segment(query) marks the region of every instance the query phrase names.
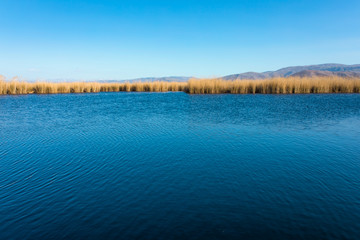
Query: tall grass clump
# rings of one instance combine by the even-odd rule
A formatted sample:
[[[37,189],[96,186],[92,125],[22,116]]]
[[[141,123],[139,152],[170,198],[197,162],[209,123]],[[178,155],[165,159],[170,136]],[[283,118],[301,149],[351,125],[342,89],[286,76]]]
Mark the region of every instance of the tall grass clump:
[[[156,92],[179,91],[183,91],[186,87],[187,83],[183,82],[146,82],[124,83],[108,83],[86,82],[65,82],[61,83],[39,82],[32,83],[14,80],[8,81],[3,80],[5,79],[0,79],[0,94],[44,94],[67,93],[84,93],[107,92],[119,92],[123,91],[128,92]]]
[[[187,92],[191,94],[221,94],[225,93],[240,94],[297,94],[320,93],[360,93],[360,79],[354,78],[326,77],[314,77],[310,78],[290,77],[285,78],[278,78],[259,80],[238,80],[230,81],[219,79],[193,79],[188,81],[188,87]]]

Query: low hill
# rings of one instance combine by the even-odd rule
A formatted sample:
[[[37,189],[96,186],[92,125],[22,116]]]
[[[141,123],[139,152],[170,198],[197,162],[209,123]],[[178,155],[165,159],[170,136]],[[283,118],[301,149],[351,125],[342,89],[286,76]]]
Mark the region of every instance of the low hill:
[[[169,82],[187,82],[190,78],[194,78],[193,77],[175,76],[170,76],[168,77],[151,77],[141,78],[122,80],[107,80],[97,81],[100,82],[105,82],[109,83],[114,82],[131,82],[129,83],[138,82],[154,82],[158,81]]]
[[[295,74],[305,75],[312,75],[331,74],[322,72],[332,72],[336,75],[343,76],[357,76],[357,73],[360,73],[360,64],[353,65],[335,64],[321,64],[319,65],[295,66],[283,68],[275,71],[269,71],[260,73],[254,72],[249,72],[224,76],[223,79],[227,80],[244,79],[263,79],[277,77],[285,77],[292,76]],[[308,71],[316,71],[314,72],[306,72]]]
[[[333,76],[349,78],[356,78],[354,77],[360,78],[360,72],[351,72],[341,71],[335,72],[327,71],[309,70],[304,70],[299,72],[298,72],[291,75],[289,76],[300,77],[328,77]]]

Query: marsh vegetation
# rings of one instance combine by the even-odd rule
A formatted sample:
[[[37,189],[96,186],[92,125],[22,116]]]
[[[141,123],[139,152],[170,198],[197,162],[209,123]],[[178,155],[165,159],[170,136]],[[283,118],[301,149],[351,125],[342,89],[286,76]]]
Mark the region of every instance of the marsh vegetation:
[[[0,80],[0,94],[45,94],[68,93],[120,92],[155,92],[182,91],[191,94],[221,94],[225,93],[236,94],[297,94],[320,93],[360,93],[360,78],[324,77],[314,77],[310,78],[292,77],[287,78],[276,78],[261,80],[236,80],[232,81],[220,79],[191,79],[187,82],[164,82],[158,81],[154,82],[116,83],[84,82],[64,82],[60,83],[42,82],[27,82],[14,80],[10,81]]]

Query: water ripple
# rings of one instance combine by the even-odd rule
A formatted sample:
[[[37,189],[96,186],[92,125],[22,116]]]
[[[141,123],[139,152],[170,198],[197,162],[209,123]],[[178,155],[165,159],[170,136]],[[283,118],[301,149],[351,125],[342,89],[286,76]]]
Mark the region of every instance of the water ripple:
[[[351,94],[323,95],[189,95],[181,93],[100,93],[88,94],[9,96],[0,96],[0,239],[48,239],[88,238],[165,239],[183,238],[190,239],[260,239],[266,237],[292,239],[356,239],[360,234],[360,177],[360,156],[359,152],[360,132],[360,96]]]

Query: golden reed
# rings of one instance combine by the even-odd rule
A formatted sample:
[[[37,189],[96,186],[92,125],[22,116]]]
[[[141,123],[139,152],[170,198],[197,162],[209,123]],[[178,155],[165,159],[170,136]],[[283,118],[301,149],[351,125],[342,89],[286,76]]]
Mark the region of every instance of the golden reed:
[[[108,83],[86,82],[53,83],[47,82],[38,82],[34,83],[14,81],[7,82],[5,81],[0,81],[0,94],[44,94],[67,93],[84,93],[107,92],[157,92],[180,91],[184,91],[188,83],[172,82],[147,82],[139,83],[141,82],[133,83]]]
[[[0,94],[43,94],[66,93],[114,92],[157,92],[180,91],[192,94],[221,94],[225,93],[238,94],[297,94],[320,93],[360,93],[360,78],[322,77],[303,78],[297,77],[289,77],[287,78],[277,78],[261,80],[238,80],[230,81],[219,79],[191,79],[187,82],[146,82],[124,83],[109,83],[87,82],[65,82],[61,83],[39,82],[32,83],[13,80],[8,82],[0,79]]]
[[[229,81],[218,79],[188,80],[188,92],[191,94],[219,94],[223,93],[242,94],[297,94],[320,93],[360,93],[360,78],[321,77],[301,78],[299,77],[289,77],[285,78],[276,78],[261,80],[239,80]]]

